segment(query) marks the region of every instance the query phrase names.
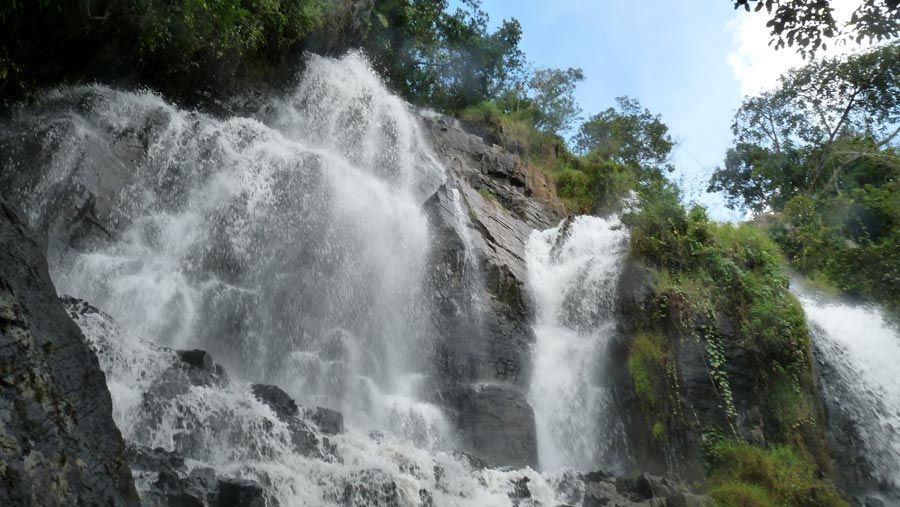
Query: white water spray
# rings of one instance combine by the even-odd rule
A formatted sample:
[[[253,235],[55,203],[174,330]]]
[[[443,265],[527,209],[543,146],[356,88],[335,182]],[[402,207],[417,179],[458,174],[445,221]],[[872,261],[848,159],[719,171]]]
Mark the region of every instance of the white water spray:
[[[865,472],[874,482],[898,495],[894,500],[900,503],[900,332],[889,322],[878,308],[864,305],[852,305],[815,294],[794,282],[792,288],[802,304],[812,331],[815,354],[821,366],[820,380],[830,409],[830,424],[837,425],[839,420],[853,425],[854,442],[850,445],[863,448],[836,449],[837,453],[858,455],[867,463]],[[842,455],[839,459],[850,458]]]
[[[567,467],[583,470],[616,468],[611,450],[624,440],[622,430],[612,411],[609,389],[602,385],[604,356],[615,325],[613,314],[616,286],[629,235],[618,219],[580,216],[553,229],[532,233],[526,248],[529,288],[535,303],[536,312],[534,362],[529,398],[535,410],[540,464],[545,471]]]
[[[453,450],[453,437],[442,410],[419,395],[428,383],[431,329],[424,276],[431,238],[421,203],[443,183],[445,174],[426,144],[408,105],[389,93],[361,56],[350,55],[339,60],[312,57],[294,95],[271,102],[254,118],[218,118],[179,109],[150,93],[129,93],[98,86],[59,89],[13,120],[0,139],[9,149],[23,133],[42,142],[38,154],[22,158],[43,167],[10,167],[42,176],[29,191],[28,213],[35,224],[56,224],[51,232],[50,270],[58,289],[91,302],[115,318],[88,312],[74,316],[99,355],[112,397],[115,420],[129,443],[185,455],[188,469],[212,468],[216,475],[255,479],[282,505],[364,505],[372,500],[359,492],[394,488],[399,505],[511,505],[518,481],[527,480],[531,504],[578,502],[584,485],[566,475],[540,475],[534,471],[481,468]],[[249,381],[279,384],[303,405],[324,405],[342,410],[349,426],[344,434],[331,436],[333,457],[304,455],[292,442],[291,429],[252,393]],[[179,360],[170,348],[204,348],[228,368],[230,380],[211,384],[174,383],[175,393],[160,401],[154,389],[167,389],[167,377]],[[94,231],[90,216],[80,222],[54,215],[86,186],[96,194],[97,203],[85,203],[84,213],[108,212],[109,230]],[[472,243],[458,194],[454,193],[459,232],[467,250]],[[145,492],[155,477],[139,477],[138,488]],[[465,252],[467,268],[477,266],[472,252]]]

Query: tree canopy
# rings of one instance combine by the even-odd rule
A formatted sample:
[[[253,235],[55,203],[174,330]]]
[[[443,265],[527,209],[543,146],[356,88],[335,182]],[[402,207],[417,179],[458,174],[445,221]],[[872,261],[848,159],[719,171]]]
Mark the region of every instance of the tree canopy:
[[[879,47],[864,54],[811,62],[805,67],[788,72],[775,90],[746,99],[734,118],[735,143],[711,178],[709,191],[724,191],[732,207],[747,208],[759,214],[767,214],[768,231],[797,270],[844,292],[880,301],[895,309],[900,308],[900,123],[900,45]]]
[[[481,9],[479,0],[463,0],[451,11],[448,0],[388,0],[366,2],[354,12],[356,31],[351,44],[363,47],[376,66],[398,91],[413,102],[447,111],[458,111],[470,105],[497,97],[524,70],[524,54],[518,46],[523,32],[517,19],[504,20],[495,32],[488,29],[489,16]]]
[[[858,42],[864,41],[879,42],[900,36],[900,0],[862,0],[845,26],[839,26],[833,15],[833,8],[829,0],[733,0],[735,8],[742,7],[749,12],[752,5],[756,11],[765,10],[770,17],[767,26],[771,29],[772,41],[777,49],[788,47],[796,47],[799,52],[805,56],[811,56],[818,50],[827,48],[828,40],[838,40],[844,42],[848,39]]]
[[[647,109],[642,107],[638,100],[624,96],[616,99],[617,107],[611,107],[587,119],[581,126],[575,140],[577,149],[583,153],[594,154],[620,163],[643,167],[648,166],[660,166],[666,163],[675,144],[668,132],[668,127],[662,121],[660,115],[654,115]]]
[[[893,159],[881,152],[897,141],[900,118],[900,46],[890,45],[862,54],[816,61],[785,74],[776,89],[758,96],[746,98],[736,114],[732,127],[736,144],[727,154],[724,165],[713,174],[709,190],[726,192],[733,206],[746,206],[754,210],[778,209],[793,196],[802,192],[840,192],[847,183],[842,179],[848,169],[861,158],[878,158],[888,161]]]

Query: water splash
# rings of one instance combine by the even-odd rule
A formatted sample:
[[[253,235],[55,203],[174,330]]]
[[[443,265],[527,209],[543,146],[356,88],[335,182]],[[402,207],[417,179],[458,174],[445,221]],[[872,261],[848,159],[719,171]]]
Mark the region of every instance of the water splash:
[[[408,427],[408,418],[433,421],[435,408],[417,402],[410,380],[423,369],[430,350],[429,309],[422,296],[424,271],[431,241],[421,204],[445,179],[408,105],[387,90],[361,55],[351,54],[339,60],[311,56],[294,94],[266,106],[257,118],[217,118],[176,108],[151,93],[125,93],[98,86],[62,89],[45,97],[38,112],[27,111],[5,135],[20,129],[41,136],[46,162],[28,211],[36,223],[52,222],[60,197],[77,193],[82,185],[95,189],[97,201],[110,210],[115,228],[85,244],[63,240],[52,244],[51,273],[60,291],[86,299],[113,315],[129,332],[172,347],[207,349],[240,377],[281,385],[301,401],[341,409],[349,419],[383,428],[393,421]],[[382,410],[383,402],[399,406],[398,396],[409,397],[403,409]]]
[[[820,379],[829,411],[829,419],[833,433],[844,432],[846,438],[839,438],[837,443],[843,447],[836,450],[837,458],[846,462],[845,467],[854,467],[862,463],[862,476],[855,480],[871,482],[895,495],[895,501],[900,501],[900,402],[900,332],[886,318],[880,309],[872,306],[851,304],[816,294],[795,281],[791,288],[802,304],[812,331],[815,355],[820,364]]]
[[[526,248],[529,287],[536,309],[534,363],[529,395],[536,417],[539,457],[542,469],[553,470],[565,467],[587,470],[598,468],[610,469],[619,466],[613,456],[615,447],[624,440],[621,426],[612,414],[611,395],[607,387],[602,386],[604,354],[615,325],[613,314],[616,285],[629,234],[617,218],[578,216],[553,229],[532,233]]]
[[[404,435],[369,433],[350,427],[345,434],[329,436],[331,458],[325,460],[300,453],[292,443],[290,429],[266,404],[256,399],[248,383],[233,379],[221,384],[191,385],[169,403],[146,403],[156,383],[164,382],[166,373],[178,360],[172,351],[124,332],[109,315],[86,310],[83,303],[70,299],[66,306],[94,349],[109,383],[114,409],[114,418],[129,443],[183,453],[187,444],[191,452],[186,464],[189,470],[211,468],[221,476],[240,476],[266,485],[269,492],[284,507],[312,505],[365,505],[378,500],[401,506],[434,505],[458,506],[471,505],[494,506],[510,505],[517,484],[525,479],[534,505],[556,504],[584,491],[577,479],[565,474],[543,476],[531,470],[499,470],[478,468],[464,455],[423,445],[415,445]],[[409,398],[397,397],[397,405],[383,403],[384,410],[402,410]],[[143,492],[156,477],[135,477]],[[432,410],[433,422],[441,417]],[[389,490],[384,499],[377,495]]]
[[[184,453],[189,468],[212,467],[217,473],[257,480],[283,505],[365,504],[357,492],[392,483],[401,505],[475,505],[509,505],[526,479],[530,498],[521,504],[545,505],[580,501],[585,486],[568,472],[541,475],[532,470],[484,469],[453,450],[453,436],[442,410],[422,396],[433,345],[424,273],[432,240],[422,204],[446,179],[407,105],[388,92],[362,57],[352,54],[338,60],[311,57],[294,95],[268,103],[255,117],[218,118],[178,108],[149,92],[129,93],[98,86],[63,88],[47,95],[0,128],[0,149],[15,154],[6,169],[37,176],[26,189],[31,222],[51,226],[50,269],[58,290],[88,300],[112,316],[83,317],[78,322],[96,349],[110,386],[115,419],[129,443]],[[252,394],[249,381],[280,385],[303,405],[324,405],[344,412],[349,430],[332,438],[333,458],[309,457],[293,448],[290,429]],[[183,384],[173,402],[147,404],[178,360],[172,348],[208,349],[233,374],[226,382],[203,385]],[[594,336],[587,311],[575,312],[555,325],[588,340]],[[453,191],[457,224],[453,224],[468,251],[472,240],[459,194]],[[602,269],[574,285],[587,292],[609,286]],[[467,287],[478,285],[476,257],[466,251]],[[552,255],[569,264],[579,241]],[[572,294],[562,306],[569,308],[588,298]],[[81,222],[60,214],[80,212]],[[149,477],[138,477],[139,487],[147,488]]]

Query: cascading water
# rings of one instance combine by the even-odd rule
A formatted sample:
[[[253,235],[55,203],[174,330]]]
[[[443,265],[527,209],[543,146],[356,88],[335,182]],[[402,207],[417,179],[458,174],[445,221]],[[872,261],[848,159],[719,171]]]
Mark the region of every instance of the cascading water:
[[[852,490],[867,482],[892,496],[894,502],[900,503],[900,399],[900,384],[898,378],[900,359],[900,333],[877,307],[850,304],[814,293],[795,281],[791,288],[802,304],[812,331],[814,351],[820,370],[819,376],[829,413],[829,425],[839,447],[835,452],[845,472],[851,474]]]
[[[103,163],[129,164],[116,151],[115,140],[134,130],[141,130],[147,153],[146,159],[118,173],[122,190],[114,207],[123,226],[113,240],[57,252],[51,259],[52,274],[60,291],[87,299],[110,313],[132,333],[170,346],[205,348],[241,377],[279,384],[301,401],[339,408],[351,419],[384,424],[409,416],[433,426],[423,433],[432,435],[440,424],[433,410],[405,397],[413,393],[428,347],[428,309],[421,303],[422,278],[430,237],[421,204],[443,180],[443,170],[429,152],[407,104],[389,93],[361,57],[352,55],[339,61],[312,57],[294,95],[273,104],[257,118],[218,119],[177,109],[153,95],[124,93],[101,88],[62,90],[47,101],[79,106],[41,119],[46,137],[59,143],[51,149],[51,169],[38,188],[34,215],[52,211],[53,185],[95,171],[105,177]]]
[[[580,216],[549,230],[532,233],[526,248],[529,287],[536,309],[534,363],[529,396],[535,412],[540,463],[543,470],[555,470],[564,467],[586,470],[601,468],[609,470],[622,466],[614,453],[624,442],[624,433],[613,412],[610,391],[602,384],[604,356],[615,326],[613,314],[616,285],[627,245],[628,233],[618,219]]]
[[[254,479],[282,505],[365,504],[382,493],[403,505],[508,505],[525,484],[534,503],[579,502],[585,487],[568,475],[540,475],[533,471],[484,469],[453,450],[453,436],[441,408],[420,398],[420,386],[427,385],[432,334],[424,278],[432,238],[421,204],[446,180],[443,170],[431,153],[407,104],[389,93],[361,56],[351,54],[339,60],[311,57],[293,95],[269,102],[255,117],[218,118],[179,109],[150,93],[129,93],[98,86],[59,89],[18,113],[0,133],[0,146],[9,174],[36,175],[28,188],[27,211],[33,224],[51,226],[48,259],[58,291],[86,299],[110,315],[68,307],[99,355],[113,400],[115,420],[129,444],[184,454],[188,469]],[[253,394],[249,381],[280,385],[302,404],[340,408],[349,422],[346,433],[319,438],[315,455],[298,450],[291,428]],[[176,379],[179,361],[171,348],[208,349],[232,374],[214,382],[186,383]],[[454,192],[459,236],[468,250],[471,240],[458,193]],[[467,250],[464,264],[477,277],[476,257]],[[145,492],[152,478],[137,475],[138,488]],[[595,288],[606,286],[598,268]]]

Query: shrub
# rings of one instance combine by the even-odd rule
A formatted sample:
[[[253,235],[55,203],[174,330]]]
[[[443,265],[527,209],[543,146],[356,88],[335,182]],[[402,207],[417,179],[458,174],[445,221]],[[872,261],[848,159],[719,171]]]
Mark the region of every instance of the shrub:
[[[714,443],[708,450],[708,465],[711,471],[709,482],[709,493],[719,504],[739,506],[749,505],[772,506],[778,505],[847,506],[847,502],[835,488],[817,477],[816,467],[790,447],[784,446],[760,447],[736,440],[727,439]]]
[[[643,333],[639,333],[632,342],[628,358],[628,368],[635,390],[639,397],[651,407],[656,405],[658,398],[658,392],[663,391],[660,384],[664,379],[657,378],[665,371],[665,360],[664,353],[661,343],[663,341],[661,337]]]

